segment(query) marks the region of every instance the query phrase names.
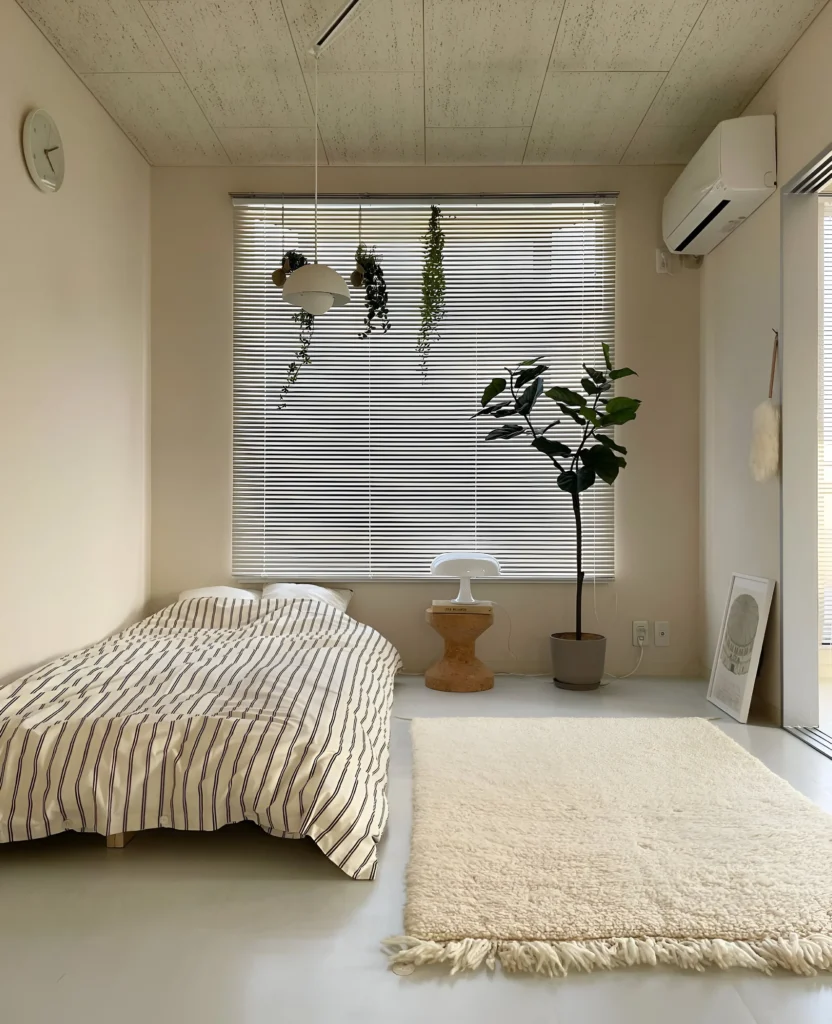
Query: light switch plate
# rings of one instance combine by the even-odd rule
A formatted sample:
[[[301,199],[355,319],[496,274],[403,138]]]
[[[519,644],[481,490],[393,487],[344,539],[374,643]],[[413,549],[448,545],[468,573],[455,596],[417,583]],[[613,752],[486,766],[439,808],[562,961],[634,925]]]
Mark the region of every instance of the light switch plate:
[[[670,623],[667,621],[662,621],[656,620],[654,626],[654,642],[657,647],[670,645]]]

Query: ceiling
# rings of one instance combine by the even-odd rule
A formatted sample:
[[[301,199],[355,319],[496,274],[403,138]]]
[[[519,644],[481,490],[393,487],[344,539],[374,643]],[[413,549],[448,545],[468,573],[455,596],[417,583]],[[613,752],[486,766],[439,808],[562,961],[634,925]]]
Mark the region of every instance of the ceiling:
[[[320,162],[332,164],[540,164],[561,163],[642,164],[686,162],[718,120],[738,115],[827,0],[362,0],[355,18],[319,59]],[[305,164],[312,162],[314,62],[306,50],[344,6],[345,0],[17,0],[152,165]]]

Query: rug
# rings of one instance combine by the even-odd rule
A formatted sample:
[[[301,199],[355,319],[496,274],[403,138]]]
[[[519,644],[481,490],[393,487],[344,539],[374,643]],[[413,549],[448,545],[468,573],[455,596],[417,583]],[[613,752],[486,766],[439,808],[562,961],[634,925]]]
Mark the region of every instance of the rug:
[[[713,725],[702,719],[525,719],[457,718],[413,720],[414,813],[404,935],[385,942],[392,966],[448,963],[454,972],[488,966],[560,976],[572,971],[661,964],[694,969],[743,967],[767,972],[780,967],[804,975],[832,969],[832,816],[826,814]]]

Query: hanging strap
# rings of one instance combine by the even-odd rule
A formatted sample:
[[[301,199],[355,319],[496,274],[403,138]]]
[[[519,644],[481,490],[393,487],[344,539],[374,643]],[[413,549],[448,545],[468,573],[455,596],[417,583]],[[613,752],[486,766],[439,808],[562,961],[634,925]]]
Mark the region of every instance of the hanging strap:
[[[771,367],[769,393],[768,396],[770,400],[773,395],[776,368],[778,355],[779,341],[779,334],[777,330],[773,330],[774,336]]]

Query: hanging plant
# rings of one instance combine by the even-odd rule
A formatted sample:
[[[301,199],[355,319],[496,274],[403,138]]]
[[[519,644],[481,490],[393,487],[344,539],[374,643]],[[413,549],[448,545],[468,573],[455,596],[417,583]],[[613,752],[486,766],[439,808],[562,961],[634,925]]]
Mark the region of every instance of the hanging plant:
[[[287,368],[286,379],[281,389],[278,408],[286,408],[285,396],[299,377],[301,366],[311,364],[310,348],[313,336],[315,319],[313,315],[302,309],[292,315],[292,321],[299,325],[299,346]],[[284,255],[281,262],[281,267],[273,272],[272,279],[275,286],[281,288],[290,274],[308,263],[307,257],[295,250],[289,250]]]
[[[421,359],[421,366],[423,377],[427,375],[427,361],[432,341],[439,336],[439,327],[444,316],[446,283],[443,260],[443,252],[445,244],[445,235],[441,225],[442,213],[438,206],[432,204],[428,230],[424,237],[424,258],[422,276],[422,296],[420,308],[421,321],[418,333],[416,350]]]
[[[356,267],[350,278],[350,282],[355,288],[363,287],[365,292],[365,305],[364,330],[359,333],[359,338],[366,339],[375,328],[379,326],[384,334],[389,330],[388,291],[381,264],[374,247],[369,247],[360,242],[355,255]]]

